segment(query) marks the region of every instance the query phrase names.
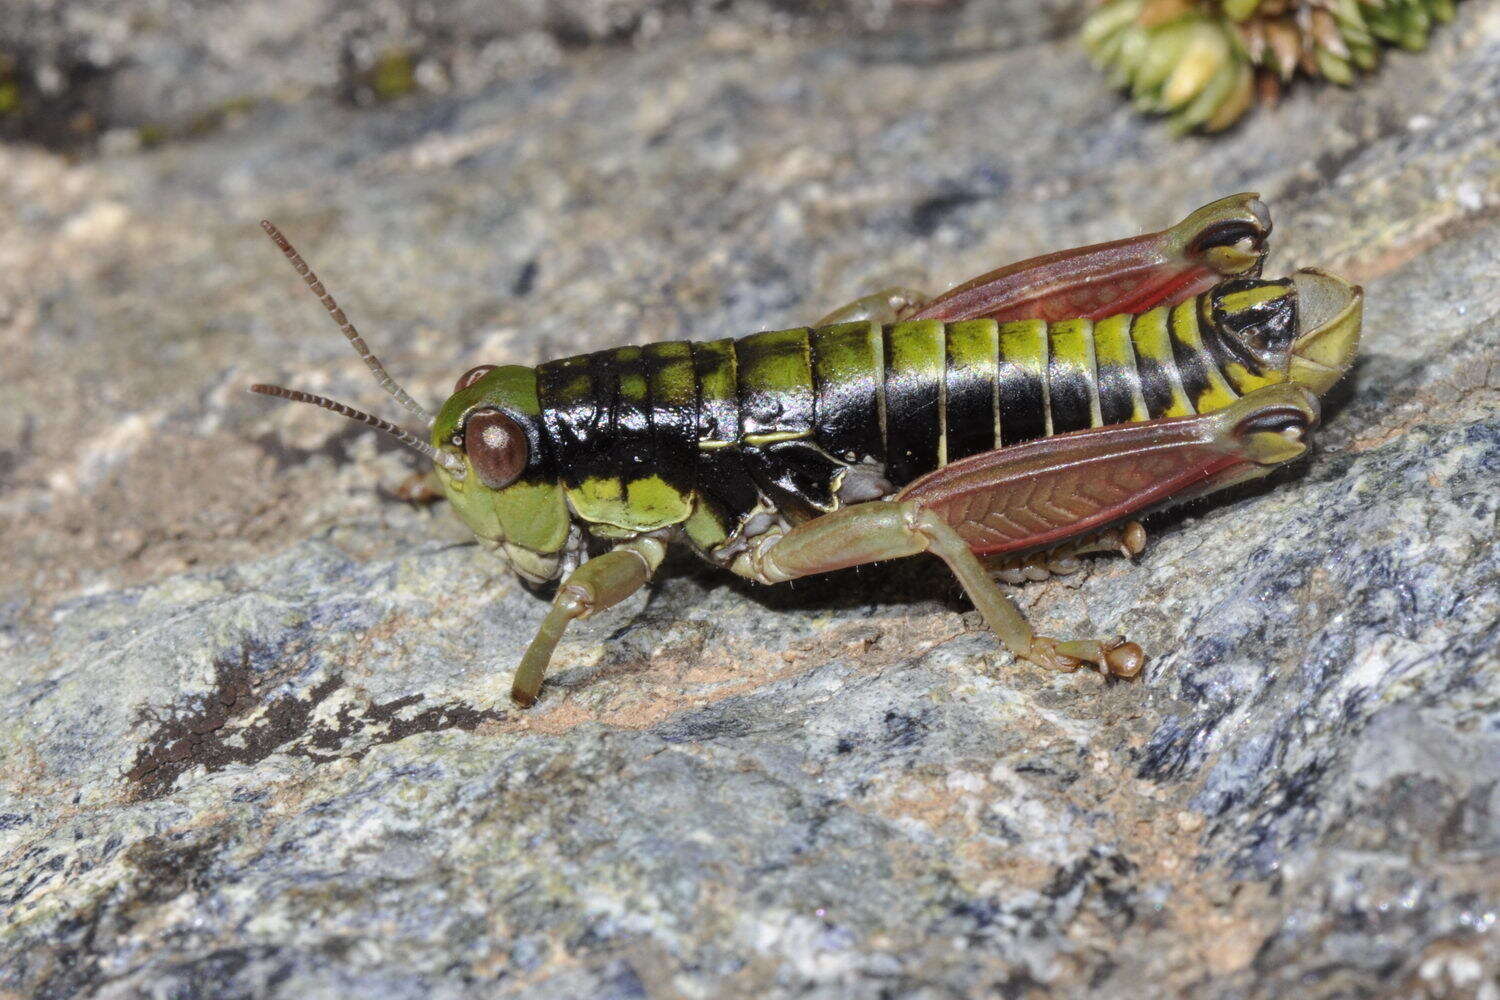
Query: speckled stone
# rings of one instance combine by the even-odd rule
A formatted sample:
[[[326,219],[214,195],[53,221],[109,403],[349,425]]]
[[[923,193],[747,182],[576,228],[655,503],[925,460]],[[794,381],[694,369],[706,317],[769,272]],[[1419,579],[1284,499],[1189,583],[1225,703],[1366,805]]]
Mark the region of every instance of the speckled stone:
[[[1007,44],[966,45],[917,18],[888,33],[679,31],[633,47],[577,48],[470,93],[361,110],[318,97],[259,106],[213,136],[73,160],[19,145],[0,153],[0,531],[0,998],[725,997],[1495,998],[1500,992],[1500,296],[1500,6],[1474,0],[1423,56],[1396,55],[1360,90],[1306,87],[1223,138],[1177,140],[1131,113],[1067,42],[1026,31]],[[805,320],[893,280],[939,288],[1010,259],[1165,225],[1214,196],[1258,188],[1277,217],[1273,272],[1316,263],[1364,282],[1369,300],[1359,368],[1329,399],[1313,458],[1267,482],[1155,519],[1147,553],[1023,590],[1019,600],[1047,632],[1129,634],[1153,656],[1139,682],[1046,674],[999,651],[937,564],[913,561],[759,589],[679,557],[652,591],[570,632],[540,704],[523,714],[506,701],[510,671],[545,607],[474,546],[446,511],[410,508],[391,494],[412,467],[401,450],[310,408],[277,406],[242,391],[253,380],[284,381],[393,411],[253,223],[270,215],[298,242],[377,350],[420,399],[437,401],[472,363],[520,362],[648,338],[726,336]]]

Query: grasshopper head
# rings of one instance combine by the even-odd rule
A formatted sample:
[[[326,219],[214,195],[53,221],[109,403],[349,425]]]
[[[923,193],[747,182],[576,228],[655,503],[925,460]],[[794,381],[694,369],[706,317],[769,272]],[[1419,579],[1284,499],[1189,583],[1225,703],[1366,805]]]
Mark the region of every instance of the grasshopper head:
[[[1266,383],[1288,381],[1321,396],[1353,366],[1361,326],[1363,289],[1321,270],[1303,269],[1287,279],[1272,281],[1241,279],[1222,282],[1209,293],[1204,303],[1205,320],[1244,371]]]
[[[539,427],[540,415],[533,370],[517,366],[481,366],[465,373],[436,417],[414,400],[386,371],[321,282],[277,227],[265,220],[260,225],[315,294],[384,390],[430,430],[428,441],[397,424],[326,397],[273,385],[253,384],[253,392],[316,405],[381,430],[432,461],[444,491],[463,520],[478,537],[496,545],[520,576],[539,583],[554,579],[560,574],[571,526],[564,493],[545,467]]]
[[[437,463],[436,472],[445,493],[462,520],[481,539],[497,544],[519,575],[538,583],[556,578],[571,525],[563,490],[545,464],[534,370],[527,367],[483,365],[470,370],[458,380],[455,390],[436,416],[431,431],[431,445],[447,460]]]

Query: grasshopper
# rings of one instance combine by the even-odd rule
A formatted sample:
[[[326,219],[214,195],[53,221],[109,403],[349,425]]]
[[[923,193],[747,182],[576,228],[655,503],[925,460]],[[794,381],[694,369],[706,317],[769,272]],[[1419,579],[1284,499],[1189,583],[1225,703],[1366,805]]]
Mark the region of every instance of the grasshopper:
[[[764,584],[928,552],[944,560],[999,641],[1017,657],[1059,671],[1090,664],[1109,675],[1131,678],[1143,668],[1143,650],[1120,637],[1060,639],[1037,634],[997,584],[1076,570],[1078,555],[1113,549],[1135,556],[1144,545],[1141,515],[1263,475],[1306,454],[1320,415],[1318,399],[1353,366],[1361,325],[1362,289],[1313,268],[1274,281],[1260,278],[1271,229],[1269,212],[1253,193],[1207,205],[1163,232],[1050,254],[990,272],[934,298],[893,288],[852,302],[815,325],[705,342],[674,341],[622,347],[536,365],[480,365],[465,372],[434,416],[396,384],[295,249],[271,223],[262,224],[387,392],[423,423],[421,434],[324,397],[260,383],[252,391],[317,405],[385,431],[430,460],[441,491],[467,526],[526,582],[558,585],[548,611],[515,672],[511,697],[525,707],[537,699],[546,669],[568,624],[616,605],[649,583],[671,544],[684,544],[715,565]]]

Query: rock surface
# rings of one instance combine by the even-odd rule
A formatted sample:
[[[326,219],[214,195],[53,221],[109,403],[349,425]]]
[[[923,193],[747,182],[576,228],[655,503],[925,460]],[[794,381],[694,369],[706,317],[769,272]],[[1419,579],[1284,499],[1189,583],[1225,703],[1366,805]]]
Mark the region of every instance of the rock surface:
[[[1423,57],[1397,55],[1360,90],[1305,88],[1224,138],[1180,141],[1132,115],[1066,40],[1047,40],[1061,6],[1007,4],[1011,41],[965,46],[953,12],[911,13],[888,33],[766,32],[731,17],[627,47],[574,47],[469,92],[360,110],[322,96],[255,106],[205,137],[72,160],[22,144],[0,150],[0,503],[7,569],[0,581],[0,997],[719,997],[723,996],[1496,997],[1500,972],[1500,422],[1500,4],[1471,0]],[[1363,280],[1370,296],[1360,368],[1329,410],[1314,458],[1268,484],[1160,519],[1138,565],[1102,559],[1079,578],[1028,587],[1021,601],[1049,632],[1126,632],[1155,656],[1139,683],[1047,675],[996,650],[937,566],[910,562],[761,590],[679,559],[651,593],[573,631],[541,703],[519,714],[505,700],[509,671],[544,607],[470,544],[446,512],[408,508],[390,494],[410,468],[403,453],[327,415],[246,396],[250,380],[279,380],[380,406],[363,370],[253,225],[263,214],[281,222],[416,396],[434,401],[474,362],[522,362],[640,339],[725,336],[804,320],[893,279],[940,287],[1006,260],[1164,225],[1213,196],[1260,189],[1277,215],[1273,271],[1316,263]],[[275,54],[249,49],[242,72],[264,73]]]

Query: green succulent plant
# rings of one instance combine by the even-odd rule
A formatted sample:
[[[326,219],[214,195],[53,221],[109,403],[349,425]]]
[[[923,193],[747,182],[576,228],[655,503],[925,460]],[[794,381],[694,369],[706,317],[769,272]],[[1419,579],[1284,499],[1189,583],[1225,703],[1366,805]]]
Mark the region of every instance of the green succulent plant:
[[[1167,114],[1177,131],[1223,129],[1238,120],[1258,99],[1272,103],[1298,72],[1344,85],[1377,66],[1381,42],[1416,50],[1423,49],[1434,24],[1452,19],[1456,0],[1106,0],[1086,21],[1081,33],[1085,45],[1116,86],[1130,91],[1136,106],[1144,112]]]

